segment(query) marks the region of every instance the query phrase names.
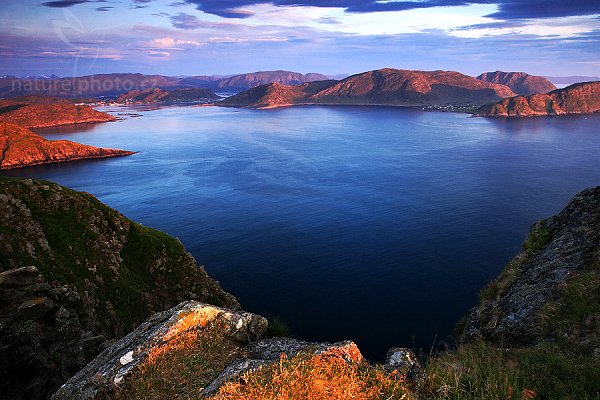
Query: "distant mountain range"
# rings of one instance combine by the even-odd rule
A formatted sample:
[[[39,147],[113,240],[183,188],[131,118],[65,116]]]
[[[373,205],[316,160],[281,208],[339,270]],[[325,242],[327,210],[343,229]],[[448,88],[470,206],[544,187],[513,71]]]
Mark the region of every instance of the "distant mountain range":
[[[169,90],[191,88],[203,88],[223,92],[239,92],[262,84],[274,82],[291,85],[320,80],[329,79],[324,75],[314,73],[308,74],[286,71],[261,71],[231,76],[206,76],[174,77],[158,75],[146,75],[135,73],[124,73],[102,74],[70,78],[48,77],[35,77],[19,78],[8,76],[0,79],[0,98],[28,95],[32,94],[70,98],[83,97],[97,97],[114,98],[133,90],[142,91],[150,89],[156,89]]]
[[[568,76],[564,77],[545,77],[555,85],[571,85],[577,83],[587,82],[600,81],[600,76]]]
[[[283,85],[276,83],[257,87],[226,99],[219,104],[227,106],[262,108],[268,108],[300,104],[332,104],[365,105],[425,106],[449,104],[462,105],[481,105],[498,101],[503,98],[517,96],[507,85],[486,82],[454,71],[415,71],[386,68],[354,75],[340,81],[328,80],[293,86]]]

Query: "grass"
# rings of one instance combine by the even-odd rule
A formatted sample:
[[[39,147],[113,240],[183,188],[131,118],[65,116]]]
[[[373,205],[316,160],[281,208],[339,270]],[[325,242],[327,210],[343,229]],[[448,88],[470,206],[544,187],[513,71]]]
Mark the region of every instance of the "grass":
[[[548,345],[536,348],[518,349],[499,349],[483,343],[474,343],[432,359],[427,366],[429,380],[421,392],[419,398],[438,400],[509,400],[534,399],[600,399],[600,365],[589,357],[576,355],[566,352],[555,346]]]
[[[184,333],[175,335],[172,340],[152,350],[148,357],[125,382],[116,393],[103,393],[99,399],[138,400],[187,399],[199,398],[201,390],[216,377],[234,359],[240,356],[240,351],[235,343],[222,336],[219,327],[209,327],[205,329],[189,329]]]
[[[367,363],[349,363],[341,358],[325,354],[315,356],[304,354],[289,359],[282,355],[280,362],[245,375],[241,380],[226,383],[212,399],[217,400],[282,400],[303,399],[336,400],[355,399],[359,400],[394,399],[414,399],[406,388],[404,382],[393,373],[389,374],[380,366],[373,366]]]
[[[544,227],[544,219],[534,225],[531,229],[523,245],[523,252],[518,255],[512,260],[508,264],[497,278],[480,291],[480,302],[487,302],[492,301],[504,295],[510,287],[517,279],[521,272],[521,267],[531,255],[540,251],[548,245],[552,239],[552,235],[548,228]]]
[[[267,337],[291,337],[291,329],[287,324],[277,317],[273,317],[268,319],[268,324]]]

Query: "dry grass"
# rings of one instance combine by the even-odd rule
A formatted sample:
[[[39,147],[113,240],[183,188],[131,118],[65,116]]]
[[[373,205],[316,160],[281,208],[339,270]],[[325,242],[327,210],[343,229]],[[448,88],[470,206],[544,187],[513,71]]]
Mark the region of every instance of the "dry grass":
[[[163,345],[155,348],[151,351],[147,358],[126,381],[117,393],[112,394],[108,397],[112,399],[140,400],[185,399],[199,398],[201,390],[209,383],[232,361],[242,355],[237,344],[220,334],[222,327],[208,327],[204,329],[190,329],[182,333],[182,329],[191,324],[187,324],[185,319],[175,328],[179,333]]]
[[[353,399],[358,400],[391,399],[413,399],[401,379],[397,379],[397,373],[388,374],[380,367],[372,366],[365,362],[361,363],[350,363],[338,356],[325,354],[316,356],[308,355],[300,355],[290,359],[282,355],[280,362],[245,375],[240,381],[228,383],[222,387],[217,395],[211,398],[215,400],[230,400],[234,399],[253,400],[298,400],[302,399],[327,400],[338,400]]]

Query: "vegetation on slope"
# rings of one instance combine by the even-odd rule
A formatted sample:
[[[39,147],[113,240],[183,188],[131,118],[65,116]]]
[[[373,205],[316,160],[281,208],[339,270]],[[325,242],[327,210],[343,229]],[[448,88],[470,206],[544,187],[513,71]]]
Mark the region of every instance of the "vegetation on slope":
[[[0,338],[0,389],[11,394],[13,398],[42,398],[54,390],[101,350],[104,342],[123,336],[154,312],[162,311],[190,298],[232,308],[240,307],[234,297],[222,290],[195,261],[178,240],[158,231],[137,224],[103,204],[90,194],[76,192],[50,182],[0,178],[0,320],[3,332]]]

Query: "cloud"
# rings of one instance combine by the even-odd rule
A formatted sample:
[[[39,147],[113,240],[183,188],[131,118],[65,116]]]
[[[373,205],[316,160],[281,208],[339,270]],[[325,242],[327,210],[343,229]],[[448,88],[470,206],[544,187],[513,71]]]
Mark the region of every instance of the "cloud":
[[[114,9],[114,7],[110,6],[102,6],[104,7],[99,7],[94,10],[102,12],[111,11],[109,10]]]
[[[253,15],[242,8],[259,4],[272,4],[276,6],[307,6],[329,8],[341,8],[350,13],[366,13],[375,12],[398,11],[439,7],[464,6],[472,4],[494,4],[498,6],[498,11],[488,16],[497,19],[529,19],[557,17],[591,15],[600,14],[600,2],[596,0],[573,0],[569,1],[561,0],[433,0],[411,1],[349,0],[210,0],[186,0],[187,2],[196,6],[201,11],[227,18],[246,18]]]
[[[192,30],[200,28],[202,25],[202,23],[196,16],[185,13],[180,13],[170,16],[169,18],[172,24],[175,28],[186,30]]]
[[[198,47],[203,44],[195,40],[176,39],[171,37],[161,37],[163,38],[158,38],[142,43],[143,46],[154,49],[164,49],[179,50],[183,50],[182,46],[191,46]]]
[[[322,17],[314,20],[314,22],[316,22],[320,24],[330,25],[341,24],[341,23],[338,19],[331,17]]]
[[[54,8],[63,8],[70,7],[76,5],[83,4],[89,2],[86,0],[56,0],[58,1],[53,1],[42,3],[43,6]]]

